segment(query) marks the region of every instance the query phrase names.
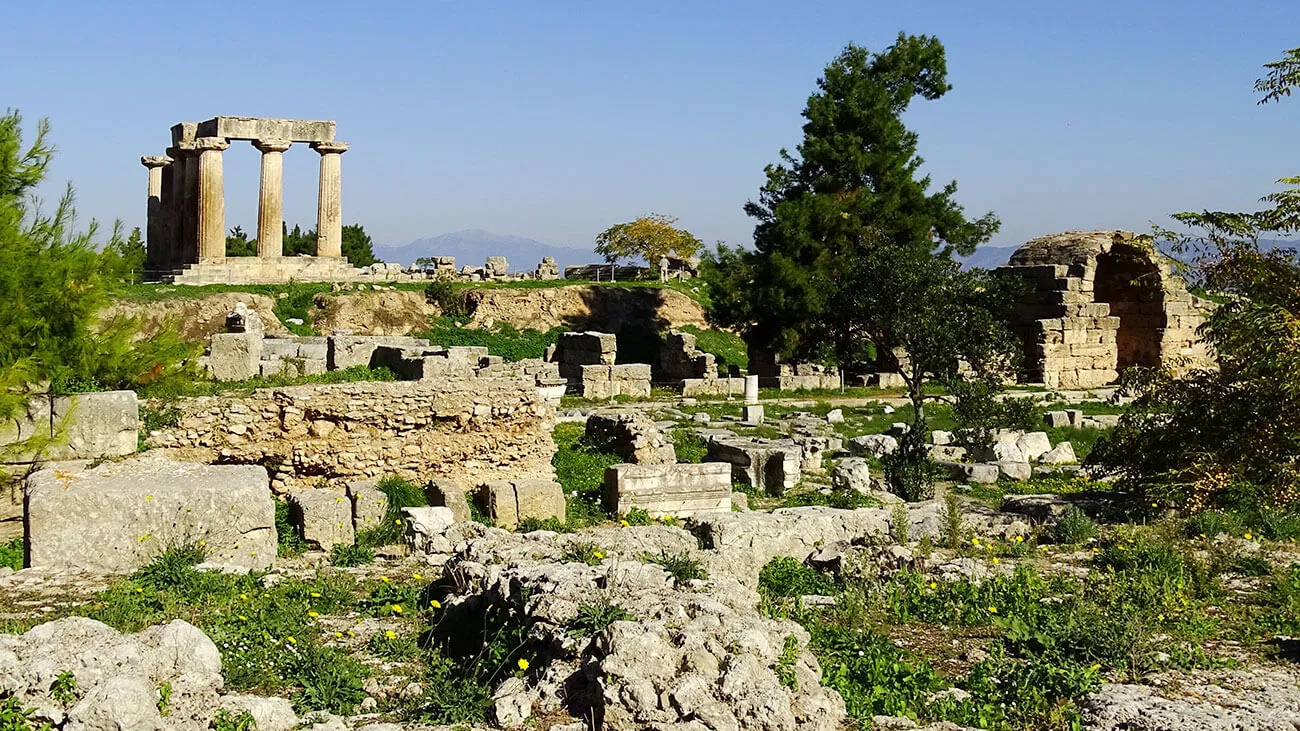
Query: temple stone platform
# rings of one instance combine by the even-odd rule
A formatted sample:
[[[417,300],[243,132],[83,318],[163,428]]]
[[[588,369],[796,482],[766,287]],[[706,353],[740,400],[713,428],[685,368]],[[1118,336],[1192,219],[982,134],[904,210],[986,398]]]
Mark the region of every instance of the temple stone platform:
[[[300,256],[296,257],[251,257],[229,257],[185,265],[182,269],[154,273],[146,278],[151,281],[161,281],[183,285],[230,284],[275,284],[289,281],[306,282],[346,282],[362,278],[363,271],[350,265],[346,258]]]

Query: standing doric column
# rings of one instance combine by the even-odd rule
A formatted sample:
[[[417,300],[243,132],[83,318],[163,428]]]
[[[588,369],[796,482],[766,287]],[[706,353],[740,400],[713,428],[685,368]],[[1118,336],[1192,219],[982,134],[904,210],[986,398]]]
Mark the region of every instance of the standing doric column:
[[[310,146],[321,155],[318,206],[317,233],[317,257],[341,257],[341,154],[349,148],[348,144],[340,142],[317,142]]]
[[[221,138],[205,137],[196,139],[195,143],[198,154],[198,185],[197,228],[198,258],[200,262],[225,258],[224,193],[222,152],[229,147],[229,142]]]
[[[158,267],[166,257],[165,246],[165,235],[166,231],[162,178],[163,168],[172,162],[172,158],[165,156],[143,156],[140,163],[148,169],[146,243],[146,266],[152,269]]]
[[[174,157],[180,167],[173,176],[174,185],[178,185],[179,189],[174,201],[176,206],[175,217],[176,230],[173,255],[174,268],[180,268],[197,262],[197,217],[198,185],[198,154],[195,144],[191,141],[183,141],[176,144],[177,153]]]
[[[185,173],[188,151],[175,146],[167,148],[167,154],[173,159],[173,163],[167,168],[171,174],[164,181],[164,185],[169,187],[164,199],[167,224],[166,245],[162,264],[164,268],[169,269],[184,263],[184,243],[185,229],[183,225],[184,218]]]
[[[283,195],[282,168],[282,153],[292,145],[289,141],[279,140],[255,140],[251,143],[262,152],[258,225],[258,258],[280,257],[282,253]]]

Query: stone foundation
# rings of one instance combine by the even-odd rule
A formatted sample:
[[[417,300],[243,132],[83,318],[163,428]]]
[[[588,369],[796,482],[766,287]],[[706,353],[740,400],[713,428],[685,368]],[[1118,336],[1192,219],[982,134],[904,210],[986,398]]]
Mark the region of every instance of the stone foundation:
[[[801,464],[803,460],[803,449],[790,440],[769,440],[747,437],[718,435],[709,438],[705,462],[721,462],[730,464],[734,480],[750,485],[756,490],[772,496],[779,496],[796,486],[801,476]]]
[[[186,399],[177,404],[183,414],[177,426],[149,434],[150,444],[177,458],[202,462],[257,463],[272,468],[277,490],[315,483],[321,479],[378,477],[392,472],[422,483],[432,477],[452,477],[475,485],[487,480],[552,475],[554,407],[544,400],[533,383],[523,380],[478,378],[465,380],[349,383],[258,390],[251,394]]]
[[[792,364],[783,362],[778,354],[751,345],[747,348],[749,361],[749,373],[759,376],[759,387],[786,391],[835,389],[840,387],[840,377],[838,371],[830,371],[820,365],[805,363]]]

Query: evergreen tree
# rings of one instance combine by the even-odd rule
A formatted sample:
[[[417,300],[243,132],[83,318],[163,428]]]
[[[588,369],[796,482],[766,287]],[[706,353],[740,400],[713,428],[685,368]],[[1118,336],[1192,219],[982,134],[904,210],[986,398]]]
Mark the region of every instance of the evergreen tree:
[[[315,256],[317,248],[315,229],[305,232],[296,223],[292,230],[287,227],[287,223],[282,223],[283,228],[282,241],[282,255],[287,256],[293,256],[304,255]]]
[[[363,226],[358,224],[342,226],[341,250],[344,257],[355,267],[365,267],[377,262],[373,250],[373,243],[371,238],[365,231]]]
[[[804,137],[794,156],[782,149],[780,164],[768,166],[758,201],[747,203],[746,212],[756,220],[754,252],[718,252],[709,270],[719,292],[712,315],[717,323],[741,329],[749,342],[790,355],[845,363],[860,355],[862,342],[836,301],[852,264],[874,247],[968,253],[991,237],[1000,224],[992,212],[972,222],[954,200],[955,182],[931,193],[929,177],[918,177],[917,136],[900,119],[915,96],[934,101],[948,91],[944,49],[935,37],[900,35],[895,44],[879,54],[851,44],[827,67],[804,111]]]
[[[257,255],[257,240],[249,238],[245,231],[238,225],[231,229],[226,238],[226,257],[248,257]]]
[[[131,388],[182,374],[180,363],[190,350],[170,331],[144,341],[135,339],[136,322],[121,317],[102,319],[97,314],[108,299],[108,284],[114,268],[93,246],[97,228],[93,222],[82,234],[71,230],[75,219],[72,190],[69,186],[52,213],[44,213],[33,203],[32,192],[45,176],[54,150],[47,142],[48,122],[39,123],[35,140],[28,148],[23,146],[20,115],[11,111],[0,117],[0,297],[6,305],[0,309],[0,418],[13,418],[28,400],[25,392],[48,387],[56,392],[92,388]],[[115,229],[105,248],[115,252],[128,250]]]
[[[127,239],[123,240],[115,235],[105,247],[103,253],[103,268],[106,275],[117,281],[128,284],[137,284],[142,281],[146,254],[146,246],[139,227],[135,227]]]

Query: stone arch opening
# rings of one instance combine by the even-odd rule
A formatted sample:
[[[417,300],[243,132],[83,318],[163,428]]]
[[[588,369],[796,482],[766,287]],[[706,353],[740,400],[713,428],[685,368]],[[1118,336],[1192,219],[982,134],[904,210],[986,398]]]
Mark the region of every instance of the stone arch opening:
[[[1094,301],[1109,304],[1109,317],[1118,319],[1116,334],[1116,370],[1121,372],[1132,366],[1160,367],[1161,363],[1163,333],[1167,325],[1160,273],[1150,254],[1137,247],[1116,245],[1110,251],[1097,255],[1094,282]]]

